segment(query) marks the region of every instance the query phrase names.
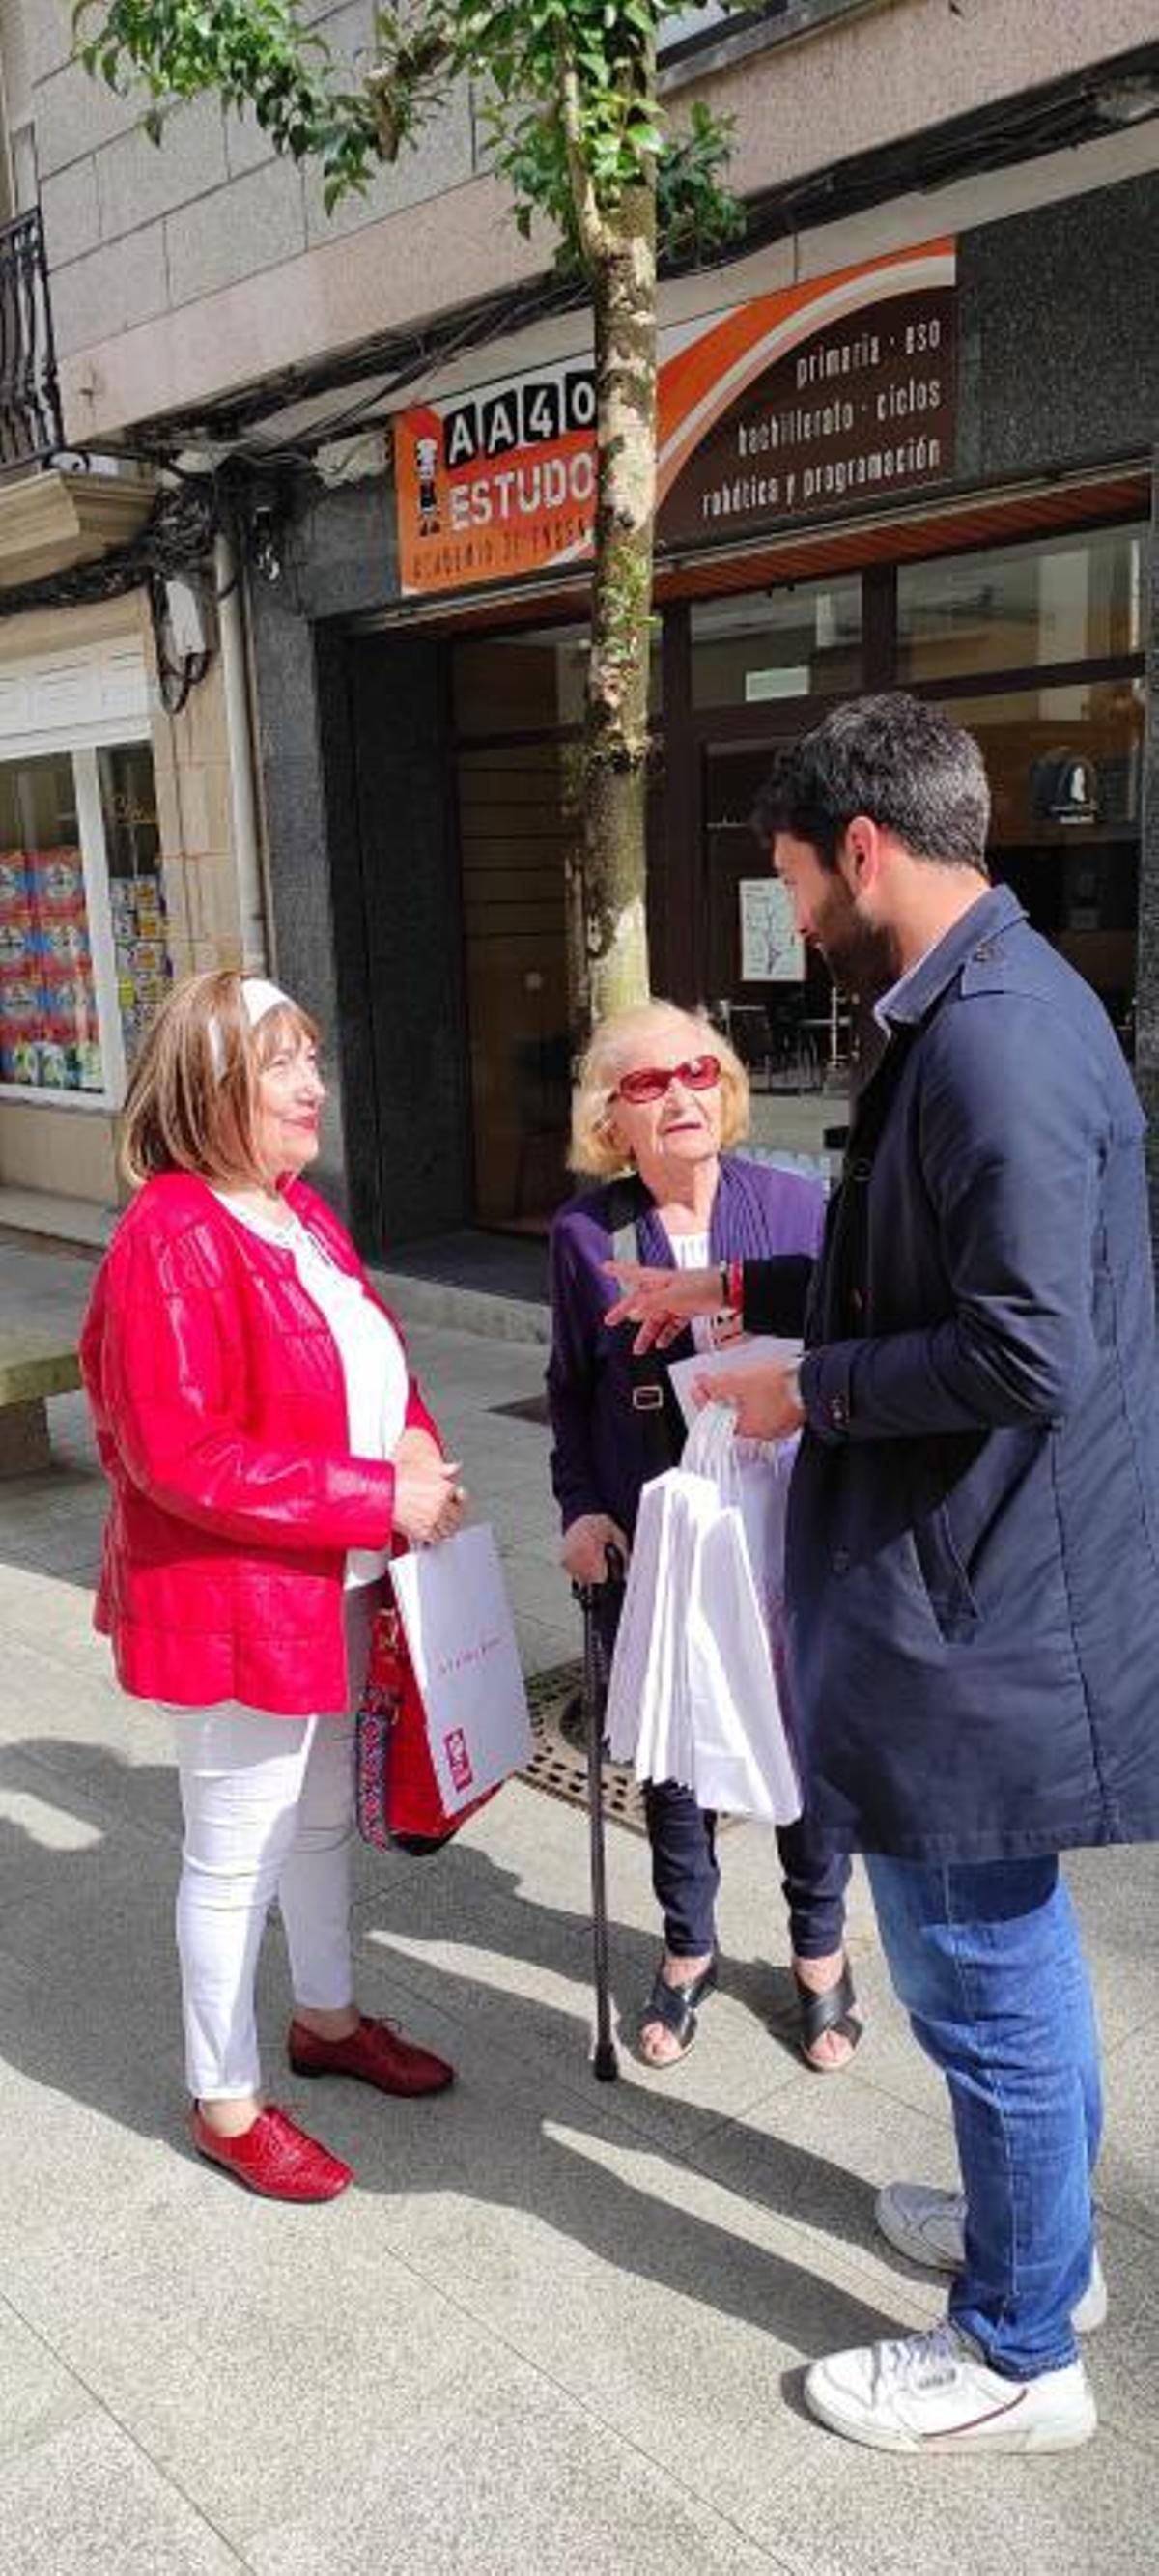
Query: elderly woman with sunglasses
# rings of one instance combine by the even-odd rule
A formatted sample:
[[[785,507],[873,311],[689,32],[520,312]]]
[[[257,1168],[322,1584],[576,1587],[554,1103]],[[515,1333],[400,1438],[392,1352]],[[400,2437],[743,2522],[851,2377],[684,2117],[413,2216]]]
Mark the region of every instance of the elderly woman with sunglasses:
[[[631,1326],[610,1329],[605,1318],[618,1293],[605,1267],[614,1254],[669,1269],[719,1266],[724,1309],[731,1266],[747,1258],[796,1253],[811,1259],[820,1241],[823,1193],[813,1181],[744,1159],[729,1150],[747,1127],[748,1088],[740,1060],[705,1018],[660,1000],[614,1014],[597,1027],[581,1066],[573,1107],[572,1166],[598,1182],[565,1205],[553,1222],[550,1251],[553,1339],[547,1382],[554,1441],[551,1472],[564,1527],[563,1564],[574,1581],[601,1586],[609,1580],[609,1548],[627,1558],[642,1485],[678,1457],[684,1429],[662,1358],[654,1354],[652,1388],[634,1378]],[[663,1916],[665,1946],[640,2027],[641,2053],[657,2069],[679,2062],[695,2038],[698,2008],[716,1985],[715,1902],[719,1880],[713,1815],[700,1811],[690,1791],[670,1782],[649,1784],[645,1792],[655,1894]],[[819,2072],[846,2064],[861,2033],[843,1946],[847,1861],[815,1850],[807,1816],[778,1833],[804,2057]],[[700,1320],[672,1342],[666,1358],[678,1359],[737,1329],[735,1318]],[[611,1641],[619,1594],[609,1586],[604,1626]]]
[[[266,2198],[330,2201],[352,2181],[351,2169],[262,2095],[254,2010],[255,1969],[266,1916],[275,1895],[287,1937],[295,2003],[286,2045],[295,2074],[352,2078],[385,2093],[412,2096],[444,2090],[453,2070],[354,2003],[348,1895],[353,1798],[351,1709],[365,1671],[372,1612],[393,1545],[436,1543],[460,1526],[464,1500],[389,1315],[375,1297],[350,1237],[301,1176],[317,1155],[323,1091],[314,1023],[283,993],[262,978],[210,971],[176,985],[155,1019],[134,1069],[122,1132],[122,1165],[136,1190],[98,1273],[82,1338],[82,1365],[111,1494],[97,1611],[126,1693],[160,1707],[173,1733],[185,1826],[177,1914],[192,2138],[199,2153]]]

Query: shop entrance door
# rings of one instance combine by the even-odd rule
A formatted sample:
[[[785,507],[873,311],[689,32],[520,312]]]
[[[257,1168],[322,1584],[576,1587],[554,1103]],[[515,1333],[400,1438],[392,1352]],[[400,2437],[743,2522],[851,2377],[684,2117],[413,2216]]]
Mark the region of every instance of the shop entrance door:
[[[548,738],[518,745],[470,745],[458,754],[457,777],[464,915],[464,949],[472,1107],[475,1222],[488,1229],[541,1235],[566,1191],[572,1056],[567,987],[565,866],[569,841],[568,792],[564,746]]]
[[[699,755],[701,817],[704,990],[709,1006],[728,1032],[748,1071],[752,1095],[751,1141],[763,1151],[820,1159],[826,1130],[844,1123],[850,1082],[851,1017],[822,960],[795,935],[789,902],[752,830],[751,814],[779,743],[795,738],[824,712],[797,701],[782,721],[754,735],[750,715],[743,736],[704,739]]]
[[[521,630],[455,644],[451,658],[455,776],[463,913],[475,1222],[485,1229],[541,1236],[568,1188],[572,1045],[567,980],[567,860],[578,830],[576,789],[586,667],[584,632],[575,628]]]
[[[516,630],[456,644],[450,657],[455,771],[464,931],[464,974],[468,1023],[475,1222],[484,1229],[538,1236],[546,1233],[553,1212],[568,1193],[572,1079],[577,1032],[572,1027],[568,983],[570,868],[583,827],[580,790],[587,663],[587,631],[575,626]],[[659,714],[659,668],[654,662],[652,714]]]

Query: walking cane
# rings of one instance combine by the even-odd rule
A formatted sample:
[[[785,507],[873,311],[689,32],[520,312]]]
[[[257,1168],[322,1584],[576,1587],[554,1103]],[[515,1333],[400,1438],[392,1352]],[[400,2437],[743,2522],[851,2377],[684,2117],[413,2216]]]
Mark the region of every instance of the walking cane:
[[[615,2043],[612,2037],[602,1777],[603,1732],[608,1680],[608,1654],[597,1616],[601,1597],[606,1597],[607,1586],[574,1584],[573,1590],[582,1611],[584,1623],[584,1715],[587,1746],[596,2036],[592,2064],[597,2081],[615,2081],[619,2071]],[[609,1584],[619,1587],[624,1579],[618,1551],[608,1549]]]

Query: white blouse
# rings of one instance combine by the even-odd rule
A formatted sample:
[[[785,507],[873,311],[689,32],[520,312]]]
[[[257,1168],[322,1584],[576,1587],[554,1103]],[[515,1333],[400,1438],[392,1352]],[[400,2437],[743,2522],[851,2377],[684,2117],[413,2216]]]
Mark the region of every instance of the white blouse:
[[[404,1428],[408,1393],[408,1375],[402,1347],[392,1324],[355,1277],[341,1269],[296,1213],[287,1206],[285,1222],[266,1219],[219,1189],[214,1194],[231,1215],[263,1240],[291,1252],[301,1288],[322,1314],[336,1344],[344,1375],[350,1452],[355,1457],[379,1462],[390,1459]],[[358,1549],[347,1552],[345,1588],[354,1588],[379,1580],[390,1562],[390,1549]]]
[[[700,1233],[674,1234],[669,1236],[675,1267],[683,1271],[702,1269],[709,1266],[710,1258],[709,1233],[705,1231]],[[713,1348],[713,1317],[697,1316],[690,1320],[694,1348],[699,1351]]]
[[[694,1348],[698,1351],[715,1350],[743,1337],[743,1327],[735,1317],[724,1321],[720,1313],[697,1316],[690,1320]],[[705,1269],[711,1266],[710,1241],[709,1232],[669,1235],[675,1267],[681,1270]]]

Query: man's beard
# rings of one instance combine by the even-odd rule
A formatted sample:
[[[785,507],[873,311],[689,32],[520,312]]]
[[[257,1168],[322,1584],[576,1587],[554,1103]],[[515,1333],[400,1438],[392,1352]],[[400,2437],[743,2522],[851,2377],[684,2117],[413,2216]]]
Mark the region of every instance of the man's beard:
[[[896,933],[889,926],[869,924],[850,906],[841,919],[819,936],[817,942],[838,991],[847,996],[859,996],[871,1002],[889,990],[903,970]]]

